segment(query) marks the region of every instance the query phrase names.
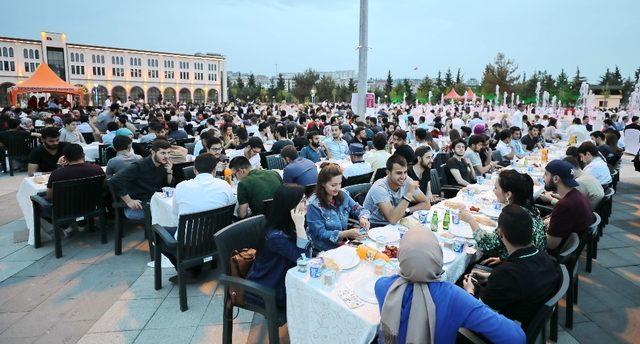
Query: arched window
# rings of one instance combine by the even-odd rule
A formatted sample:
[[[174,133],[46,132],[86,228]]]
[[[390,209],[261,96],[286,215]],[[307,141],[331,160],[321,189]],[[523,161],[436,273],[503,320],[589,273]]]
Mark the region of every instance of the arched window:
[[[35,59],[39,59],[40,58],[39,55],[39,50],[36,49],[35,52]]]
[[[71,62],[75,62],[75,57],[74,59],[75,54],[73,53],[71,53],[70,56],[70,60]]]
[[[7,57],[8,55],[8,51],[7,47],[3,47],[2,50],[2,56]]]
[[[29,58],[32,59],[34,58],[34,53],[33,49],[30,49],[29,52]]]
[[[80,54],[80,62],[84,62],[84,54]]]
[[[111,63],[115,65],[116,64],[115,60],[115,56],[112,56],[111,59],[112,62]]]
[[[96,59],[94,54],[92,54],[92,63],[96,64],[94,63],[96,63]]]
[[[28,49],[24,49],[23,52],[25,60],[27,57],[28,59]]]
[[[101,63],[104,64],[105,62],[104,55],[101,55]]]
[[[14,57],[14,51],[12,47],[10,47],[9,50],[9,57]]]

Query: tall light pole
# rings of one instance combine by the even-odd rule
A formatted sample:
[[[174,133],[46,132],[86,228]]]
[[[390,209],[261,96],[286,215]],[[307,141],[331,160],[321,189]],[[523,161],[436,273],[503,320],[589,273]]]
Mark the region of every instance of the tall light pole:
[[[358,114],[364,116],[366,112],[365,104],[366,106],[367,80],[367,64],[368,42],[368,0],[360,0],[360,14],[359,37],[359,58],[358,81],[358,95],[357,102]]]

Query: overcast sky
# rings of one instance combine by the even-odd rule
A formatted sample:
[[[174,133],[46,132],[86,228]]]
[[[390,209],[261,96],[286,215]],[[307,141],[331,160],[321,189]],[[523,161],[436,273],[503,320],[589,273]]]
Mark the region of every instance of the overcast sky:
[[[625,78],[640,66],[640,0],[455,0],[369,0],[369,77],[385,77],[388,69],[396,77],[410,77],[421,78],[426,74],[433,76],[440,70],[461,68],[464,78],[481,78],[484,66],[500,52],[513,59],[527,75],[537,69],[546,70],[556,75],[563,67],[571,77],[578,65],[592,83],[609,67],[619,66]],[[359,0],[218,0],[186,1],[144,0],[76,1],[60,0],[54,1],[29,1],[29,10],[21,0],[2,3],[5,12],[0,31],[2,36],[38,39],[40,31],[65,32],[69,42],[185,53],[206,52],[222,53],[228,58],[228,70],[271,75],[280,72],[298,72],[310,67],[320,71],[357,70]]]

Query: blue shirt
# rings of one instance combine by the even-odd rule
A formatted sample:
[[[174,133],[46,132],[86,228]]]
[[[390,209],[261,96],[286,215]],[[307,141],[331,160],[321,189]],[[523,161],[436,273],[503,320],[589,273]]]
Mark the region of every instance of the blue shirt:
[[[512,139],[511,141],[511,145],[513,148],[516,155],[525,155],[526,153],[524,149],[520,140],[516,140]]]
[[[286,305],[285,277],[288,270],[295,266],[302,253],[307,253],[307,257],[311,257],[309,253],[306,249],[308,242],[299,241],[294,237],[290,237],[281,230],[269,229],[266,235],[265,242],[260,250],[258,250],[256,258],[247,275],[247,279],[274,289],[276,292],[276,303],[280,305]],[[249,301],[255,304],[262,304],[259,298],[247,292],[245,296]]]
[[[316,150],[310,147],[310,146],[306,146],[301,149],[299,156],[307,159],[315,163],[319,162],[321,158],[325,156],[324,152],[320,150]]]
[[[112,131],[107,133],[102,136],[102,142],[106,145],[112,146],[113,140],[116,135],[116,131]]]
[[[318,173],[316,165],[310,160],[302,157],[298,157],[298,158],[290,163],[286,166],[283,171],[283,179],[284,183],[293,183],[305,186],[316,183],[317,181]]]
[[[348,145],[346,141],[342,139],[336,140],[330,137],[324,141],[324,142],[328,150],[331,154],[332,159],[342,160],[346,158],[348,154]]]
[[[310,199],[306,215],[307,233],[311,241],[313,246],[316,250],[323,251],[335,248],[338,244],[338,236],[340,231],[348,229],[348,221],[350,216],[358,219],[361,217],[369,217],[369,212],[352,199],[347,192],[340,190],[343,200],[341,204],[337,204],[328,208],[321,206],[318,198],[314,194]]]
[[[525,343],[526,337],[521,327],[513,321],[495,312],[462,289],[449,282],[430,282],[428,287],[435,306],[435,330],[434,339],[435,343],[455,343],[458,329],[462,327],[482,335],[494,343]],[[403,296],[400,317],[400,326],[398,336],[398,344],[406,344],[407,329],[413,293],[413,284],[408,284]],[[381,312],[384,300],[389,289],[399,275],[379,278],[375,285],[375,292]]]

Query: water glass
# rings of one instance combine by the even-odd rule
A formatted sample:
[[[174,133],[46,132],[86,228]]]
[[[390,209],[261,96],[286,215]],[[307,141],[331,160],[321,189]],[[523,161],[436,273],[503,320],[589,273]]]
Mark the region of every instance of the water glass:
[[[299,258],[297,261],[298,272],[305,273],[307,272],[308,263],[308,259],[304,258]]]
[[[336,272],[332,269],[326,269],[323,274],[322,277],[323,282],[324,286],[329,288],[334,286],[335,284],[336,276]]]

